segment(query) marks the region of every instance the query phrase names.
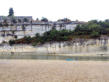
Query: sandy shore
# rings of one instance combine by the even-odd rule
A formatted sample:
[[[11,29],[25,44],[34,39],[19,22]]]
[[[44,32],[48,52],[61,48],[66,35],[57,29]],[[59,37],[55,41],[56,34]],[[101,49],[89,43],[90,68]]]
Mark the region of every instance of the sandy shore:
[[[0,60],[0,82],[109,82],[109,62],[103,61],[104,62],[100,61],[64,61],[42,60]]]

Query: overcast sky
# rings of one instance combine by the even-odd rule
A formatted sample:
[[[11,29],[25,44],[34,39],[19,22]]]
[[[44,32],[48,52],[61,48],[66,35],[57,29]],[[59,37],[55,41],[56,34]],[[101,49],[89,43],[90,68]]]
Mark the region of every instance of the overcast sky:
[[[66,17],[71,19],[74,20],[78,19],[78,20],[82,21],[86,21],[94,19],[102,20],[107,19],[109,19],[109,0],[0,0],[0,15],[8,15],[8,11],[10,7],[14,7],[13,8],[16,16],[33,16],[34,19],[39,18],[39,19],[43,17],[47,17],[49,19],[54,21],[61,18],[66,18]]]

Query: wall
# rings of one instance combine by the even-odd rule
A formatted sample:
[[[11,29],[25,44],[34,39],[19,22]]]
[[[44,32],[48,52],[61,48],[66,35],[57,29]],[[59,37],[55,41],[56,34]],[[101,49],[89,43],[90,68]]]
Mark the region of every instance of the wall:
[[[14,34],[12,32],[13,31],[8,31],[11,30],[21,30],[19,31],[15,31],[14,33],[15,36],[16,34],[18,37],[19,38],[23,38],[25,36],[34,36],[36,33],[43,34],[43,33],[52,29],[52,26],[48,26],[50,27],[46,26],[42,25],[44,26],[37,25],[36,27],[36,25],[32,25],[32,29],[31,31],[31,26],[30,25],[26,27],[26,31],[21,31],[22,30],[21,26],[16,26],[18,27],[15,26],[11,27],[13,26],[5,27],[0,27],[0,38],[0,43],[2,43],[2,41],[7,41],[7,42],[12,39],[15,39],[14,36],[11,36],[12,35]],[[76,24],[71,25],[73,24],[68,24],[70,25],[66,25],[66,27],[61,27],[61,29],[58,25],[56,28],[58,30],[65,29],[70,30],[74,30],[74,29],[76,26]],[[3,33],[5,32],[1,32],[2,31],[5,30],[6,31],[5,34]],[[1,35],[5,35],[5,36],[3,36]],[[10,35],[9,37],[9,33]],[[7,35],[7,34],[8,34],[8,35]]]
[[[108,55],[109,51],[109,40],[95,40],[92,39],[88,40],[83,40],[63,42],[47,43],[43,45],[36,46],[26,45],[17,45],[11,46],[7,45],[3,46],[0,46],[0,52],[1,54],[6,53],[4,54],[9,53],[7,54],[11,53],[10,54],[14,53],[23,54],[28,54],[43,55],[71,55],[69,56],[76,55],[87,55],[85,56],[90,55],[104,55],[102,54],[106,55],[104,54]]]

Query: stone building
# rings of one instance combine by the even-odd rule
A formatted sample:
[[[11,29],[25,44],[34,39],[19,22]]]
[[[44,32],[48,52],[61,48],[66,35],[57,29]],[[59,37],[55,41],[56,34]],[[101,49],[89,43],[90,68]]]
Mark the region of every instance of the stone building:
[[[16,16],[12,17],[4,16],[0,16],[0,22],[4,22],[5,19],[9,24],[13,19],[17,21],[15,22],[31,22],[33,20],[32,16]]]

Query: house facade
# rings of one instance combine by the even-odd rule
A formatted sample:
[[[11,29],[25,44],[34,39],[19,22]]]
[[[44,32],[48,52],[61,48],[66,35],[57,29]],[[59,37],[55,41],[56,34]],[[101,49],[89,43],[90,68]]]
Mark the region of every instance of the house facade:
[[[4,22],[5,20],[9,23],[13,21],[11,20],[15,20],[17,22],[31,22],[33,20],[32,16],[16,16],[12,17],[4,16],[0,16],[0,22]]]

